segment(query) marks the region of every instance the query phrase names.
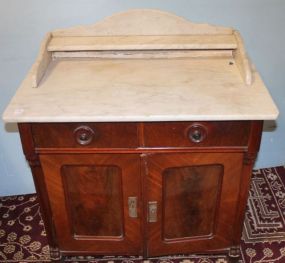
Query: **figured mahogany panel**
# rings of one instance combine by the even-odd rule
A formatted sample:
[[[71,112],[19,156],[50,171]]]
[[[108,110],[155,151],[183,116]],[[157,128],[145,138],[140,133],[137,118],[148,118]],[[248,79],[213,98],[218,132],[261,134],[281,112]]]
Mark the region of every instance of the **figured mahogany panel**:
[[[72,223],[73,232],[75,236],[99,236],[103,238],[111,236],[116,237],[121,237],[123,234],[123,206],[121,180],[121,172],[120,168],[115,166],[75,165],[64,165],[61,170],[63,179],[65,186],[65,195],[67,199],[67,205],[70,211],[70,215]]]
[[[188,253],[204,253],[208,251],[220,250],[232,246],[235,234],[235,230],[233,226],[237,215],[237,211],[240,189],[239,187],[241,182],[243,153],[185,153],[153,154],[145,157],[148,175],[146,181],[147,203],[157,202],[157,220],[154,222],[148,222],[148,231],[147,250],[149,256],[155,256],[171,254]]]
[[[43,168],[44,178],[47,188],[50,204],[51,205],[59,249],[63,251],[75,251],[78,253],[106,255],[134,255],[142,253],[142,246],[141,223],[142,218],[141,201],[141,181],[139,156],[135,154],[128,154],[124,155],[116,154],[40,154],[40,160]],[[129,197],[137,197],[137,217],[130,216],[129,209]]]
[[[163,237],[167,240],[172,239],[197,237],[198,236],[211,236],[213,232],[215,212],[219,195],[221,188],[221,181],[223,173],[223,166],[218,164],[214,164],[212,165],[208,165],[181,167],[176,167],[168,168],[162,173],[163,181]]]
[[[147,147],[204,147],[235,146],[247,146],[250,129],[250,121],[201,121],[197,122],[158,122],[144,123],[144,145]]]
[[[32,130],[36,147],[41,148],[66,148],[105,148],[123,148],[138,147],[137,123],[32,123]]]

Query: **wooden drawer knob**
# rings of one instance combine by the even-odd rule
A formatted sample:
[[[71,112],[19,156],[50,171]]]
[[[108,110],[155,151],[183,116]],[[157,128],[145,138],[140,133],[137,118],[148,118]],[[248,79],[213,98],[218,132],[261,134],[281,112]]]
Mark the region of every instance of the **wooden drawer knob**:
[[[199,124],[193,124],[189,129],[188,136],[191,141],[195,143],[199,143],[203,141],[206,137],[207,134],[206,129],[205,127]]]
[[[78,126],[74,131],[75,138],[78,144],[79,143],[81,145],[87,145],[91,143],[94,137],[94,132],[90,127],[86,126]]]

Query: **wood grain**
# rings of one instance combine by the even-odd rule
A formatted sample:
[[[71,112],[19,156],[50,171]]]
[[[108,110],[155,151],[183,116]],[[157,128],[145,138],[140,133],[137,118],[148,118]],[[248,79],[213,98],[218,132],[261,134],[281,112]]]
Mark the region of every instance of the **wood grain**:
[[[160,154],[152,155],[147,158],[147,163],[149,171],[147,179],[147,200],[158,201],[158,222],[148,224],[148,255],[153,256],[184,253],[198,253],[230,247],[233,241],[235,230],[233,226],[235,222],[236,211],[239,195],[239,186],[241,178],[243,153],[205,153],[201,154],[197,153],[190,154],[180,153],[175,154]],[[165,224],[174,226],[175,222],[181,224],[175,234],[179,234],[179,228],[187,229],[186,221],[182,219],[171,222],[163,222],[167,218],[162,216],[165,205],[163,198],[163,174],[165,170],[174,167],[182,167],[212,165],[218,165],[223,165],[222,184],[219,189],[218,198],[214,205],[215,209],[215,214],[214,219],[208,218],[203,218],[200,228],[202,236],[189,236],[178,239],[163,239],[163,227]],[[203,209],[195,211],[194,221],[203,215]],[[209,183],[213,186],[218,186],[216,181],[209,178]],[[201,194],[207,187],[207,183],[201,186]],[[180,205],[171,211],[180,213]],[[203,231],[208,232],[209,235],[203,236]],[[188,201],[186,195],[183,202],[184,204]],[[192,202],[199,204],[199,199]],[[189,178],[194,175],[188,174]],[[208,178],[212,174],[207,174]],[[173,214],[173,218],[177,219]]]
[[[127,123],[122,123],[122,130],[132,130],[137,142],[133,148],[111,148],[113,135],[112,129],[106,129],[106,137],[102,142],[102,148],[79,146],[73,146],[68,143],[66,149],[59,138],[57,142],[52,136],[57,135],[67,136],[68,132],[60,132],[65,129],[72,131],[74,127],[84,124],[94,128],[98,123],[69,123],[27,124],[19,124],[24,151],[31,166],[37,190],[40,196],[50,245],[56,250],[58,245],[61,254],[76,255],[106,254],[111,255],[136,255],[153,256],[182,253],[211,253],[226,252],[228,248],[239,244],[246,201],[252,168],[260,143],[262,128],[262,121],[247,121],[243,122],[197,122],[207,128],[210,144],[202,146],[192,145],[183,146],[187,137],[185,131],[194,122],[152,123],[132,123],[135,128],[129,128]],[[158,201],[158,223],[147,223],[147,205],[149,201]],[[138,196],[138,218],[129,218],[128,213],[128,196]],[[115,137],[121,144],[129,138],[126,131],[126,138]],[[151,140],[155,145],[163,143],[161,147],[145,145]],[[104,125],[117,127],[115,123],[100,123]],[[35,145],[47,147],[52,148],[39,148]],[[54,222],[56,234],[52,227]],[[116,223],[111,219],[116,218]],[[146,128],[149,124],[151,129]]]
[[[227,121],[205,122],[164,122],[163,123],[155,122],[145,123],[144,126],[145,146],[148,147],[195,147],[206,147],[213,146],[211,147],[224,146],[246,146],[248,142],[250,127],[250,121]],[[189,129],[194,125],[200,125],[205,128],[206,135],[205,139],[198,143],[192,142],[189,137]]]
[[[242,174],[242,179],[240,183],[239,203],[237,209],[237,214],[235,226],[235,230],[236,230],[235,234],[234,243],[238,245],[240,244],[241,237],[243,228],[243,223],[245,215],[247,201],[249,193],[250,185],[252,174],[252,172],[260,145],[262,134],[263,121],[253,121],[251,123],[250,134],[248,142],[248,151],[244,153],[243,169]]]
[[[23,152],[30,166],[36,191],[38,195],[41,212],[42,217],[45,225],[45,231],[46,229],[48,243],[52,249],[57,249],[57,240],[55,232],[55,228],[52,219],[52,213],[48,197],[46,186],[44,179],[44,175],[38,154],[35,152],[35,148],[34,141],[30,123],[18,123],[18,126]]]
[[[111,148],[120,148],[138,147],[139,141],[138,143],[137,127],[137,123],[35,123],[31,125],[34,136],[35,146],[44,148],[47,147],[53,147],[64,148],[68,147],[75,148],[82,148],[83,146],[79,143],[76,138],[75,130],[80,127],[85,126],[89,127],[94,133],[93,139],[91,141],[88,145],[84,145],[85,148],[102,148],[106,147]]]
[[[114,254],[133,255],[142,253],[141,222],[141,203],[140,199],[141,195],[140,168],[139,157],[135,155],[103,154],[82,155],[72,154],[66,154],[54,155],[41,155],[40,157],[44,173],[44,179],[46,183],[51,207],[52,207],[59,247],[63,251],[77,251],[82,253],[110,255]],[[138,218],[131,218],[128,214],[128,196],[138,196]],[[111,177],[114,184],[109,187],[103,185],[110,180],[101,174],[98,176],[94,176],[95,166],[97,170],[107,166],[107,173],[112,173]],[[121,172],[120,182],[113,178],[118,168]],[[111,189],[115,191],[115,195],[119,199],[114,201],[113,197],[107,196]],[[118,219],[122,214],[123,218],[118,222],[113,223],[111,213],[116,210],[113,220]],[[105,203],[112,199],[115,204]],[[65,167],[72,167],[67,172]],[[89,229],[93,226],[98,227],[97,229]],[[111,167],[118,167],[115,170]],[[90,173],[90,169],[94,171]],[[102,209],[106,209],[105,213]],[[119,188],[114,189],[115,186]]]
[[[124,223],[123,218],[122,181],[120,168],[110,165],[106,166],[86,165],[63,165],[61,171],[61,176],[63,181],[65,194],[67,201],[67,205],[69,209],[70,218],[72,222],[73,235],[77,238],[96,236],[101,238],[110,237],[121,239],[124,235],[123,228]]]
[[[182,238],[209,237],[213,235],[215,230],[214,228],[216,207],[219,201],[219,194],[221,190],[221,185],[223,173],[223,166],[219,164],[213,164],[209,165],[175,167],[170,167],[164,170],[162,174],[163,185],[162,186],[163,195],[162,197],[163,207],[162,211],[163,215],[163,219],[162,239],[169,241],[178,240]]]

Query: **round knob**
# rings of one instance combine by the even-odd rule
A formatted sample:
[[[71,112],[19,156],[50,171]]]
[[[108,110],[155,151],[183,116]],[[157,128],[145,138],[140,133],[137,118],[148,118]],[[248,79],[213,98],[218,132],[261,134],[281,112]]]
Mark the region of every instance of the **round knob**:
[[[91,143],[93,139],[94,135],[94,132],[90,127],[86,126],[81,126],[77,128],[74,131],[75,138],[78,144],[79,143],[81,145],[87,145]]]
[[[191,141],[195,143],[199,143],[203,141],[206,137],[206,130],[203,125],[195,124],[191,126],[189,130],[188,136]]]

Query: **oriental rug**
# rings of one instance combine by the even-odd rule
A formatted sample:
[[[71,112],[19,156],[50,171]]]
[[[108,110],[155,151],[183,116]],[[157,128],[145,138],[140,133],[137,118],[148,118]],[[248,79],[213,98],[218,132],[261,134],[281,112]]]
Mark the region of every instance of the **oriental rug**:
[[[285,263],[285,167],[275,167],[273,168],[255,170],[253,174],[251,186],[245,218],[241,249],[241,257],[240,262],[249,263]],[[49,248],[47,243],[45,230],[43,221],[41,217],[40,209],[36,194],[24,195],[4,197],[0,198],[0,262],[49,262]],[[141,258],[133,257],[66,257],[64,262],[112,263],[180,263],[227,263],[226,256],[219,256],[177,255],[169,257],[151,258],[145,261]]]

